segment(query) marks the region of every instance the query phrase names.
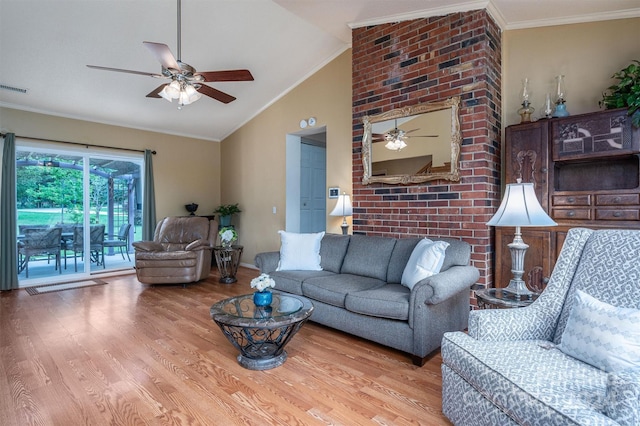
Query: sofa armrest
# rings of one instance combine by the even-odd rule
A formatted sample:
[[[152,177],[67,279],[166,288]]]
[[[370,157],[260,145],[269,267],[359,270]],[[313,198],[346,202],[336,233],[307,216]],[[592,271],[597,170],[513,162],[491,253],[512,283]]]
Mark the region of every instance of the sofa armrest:
[[[557,321],[557,317],[540,301],[541,297],[529,306],[515,309],[498,309],[474,310],[470,312],[468,334],[478,340],[489,341],[541,340],[552,340]]]
[[[262,273],[268,273],[272,272],[276,270],[279,263],[280,257],[279,251],[275,251],[271,252],[265,252],[259,253],[255,256],[254,261],[255,266],[259,268]]]
[[[454,266],[442,272],[419,281],[414,287],[411,293],[412,304],[416,301],[420,303],[431,304],[438,304],[446,300],[462,291],[470,291],[471,286],[479,280],[479,271],[475,266]]]
[[[185,248],[186,251],[202,250],[207,249],[211,249],[211,246],[209,240],[205,239],[198,239],[188,244]]]
[[[164,246],[160,243],[153,241],[138,241],[132,243],[136,251],[154,252],[155,251],[165,251]]]
[[[640,424],[640,368],[636,367],[621,371],[609,373],[608,377],[605,402],[604,411],[606,415],[622,425],[628,426]]]

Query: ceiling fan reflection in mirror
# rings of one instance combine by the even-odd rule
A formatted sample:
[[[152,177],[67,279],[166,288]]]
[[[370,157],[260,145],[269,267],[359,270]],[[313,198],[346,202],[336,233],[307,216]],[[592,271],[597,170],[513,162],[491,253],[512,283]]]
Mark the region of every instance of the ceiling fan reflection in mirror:
[[[437,135],[408,135],[408,134],[418,130],[418,128],[406,131],[398,128],[397,119],[395,119],[394,129],[393,129],[385,133],[379,134],[372,134],[372,142],[387,142],[384,148],[395,151],[399,151],[408,146],[407,145],[406,140],[412,137],[417,137],[434,138],[439,136]]]
[[[172,81],[161,85],[145,96],[151,98],[163,98],[171,102],[175,98],[178,102],[178,109],[197,101],[203,94],[226,104],[236,100],[233,96],[205,84],[207,82],[253,81],[254,79],[250,71],[246,69],[197,72],[195,68],[181,61],[181,0],[177,0],[177,48],[178,58],[176,59],[166,44],[145,41],[144,44],[162,65],[161,74],[91,65],[87,65],[88,68],[142,75],[163,79],[168,79]]]

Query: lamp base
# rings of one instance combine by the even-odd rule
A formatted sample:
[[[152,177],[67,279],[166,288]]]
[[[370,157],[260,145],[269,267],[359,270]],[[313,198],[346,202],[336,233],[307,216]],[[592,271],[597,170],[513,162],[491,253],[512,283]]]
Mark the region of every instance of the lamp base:
[[[349,225],[344,223],[341,225],[342,231],[342,235],[348,235],[348,231]]]
[[[524,260],[526,252],[529,247],[523,240],[520,227],[518,225],[515,230],[514,240],[508,246],[511,253],[512,263],[512,267],[511,271],[513,276],[508,285],[503,291],[522,296],[523,295],[532,295],[533,293],[527,288],[525,283],[522,279],[524,272]]]

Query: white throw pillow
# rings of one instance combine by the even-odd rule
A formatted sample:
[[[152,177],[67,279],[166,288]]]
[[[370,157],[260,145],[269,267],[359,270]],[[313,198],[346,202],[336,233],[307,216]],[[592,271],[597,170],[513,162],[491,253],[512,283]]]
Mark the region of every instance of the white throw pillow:
[[[446,248],[449,246],[449,243],[442,241],[434,241],[424,238],[416,245],[404,269],[401,280],[401,284],[411,289],[421,280],[439,273],[444,261]]]
[[[320,252],[321,240],[326,232],[312,233],[293,233],[280,230],[279,233],[281,237],[280,260],[276,271],[287,270],[323,270],[320,264],[321,258],[319,252]]]
[[[565,354],[608,372],[616,372],[628,368],[640,366],[640,310],[631,308],[619,308],[603,302],[577,289],[574,301],[559,347]]]

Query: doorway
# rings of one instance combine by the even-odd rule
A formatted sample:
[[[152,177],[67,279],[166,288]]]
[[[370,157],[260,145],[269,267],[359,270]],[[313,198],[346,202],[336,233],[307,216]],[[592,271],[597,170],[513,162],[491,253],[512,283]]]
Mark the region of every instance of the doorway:
[[[141,237],[141,214],[140,209],[143,186],[141,182],[143,158],[141,154],[129,154],[98,152],[59,148],[44,144],[16,141],[16,187],[18,267],[20,286],[63,281],[85,276],[134,267],[129,254],[136,234]]]
[[[315,128],[294,134],[287,135],[286,166],[286,230],[290,232],[318,232],[326,230],[326,127]]]

